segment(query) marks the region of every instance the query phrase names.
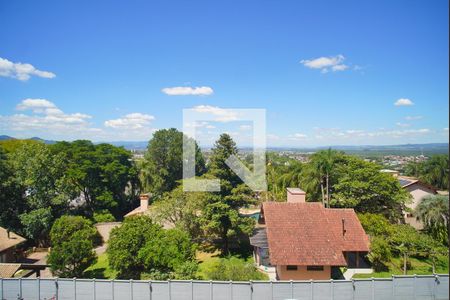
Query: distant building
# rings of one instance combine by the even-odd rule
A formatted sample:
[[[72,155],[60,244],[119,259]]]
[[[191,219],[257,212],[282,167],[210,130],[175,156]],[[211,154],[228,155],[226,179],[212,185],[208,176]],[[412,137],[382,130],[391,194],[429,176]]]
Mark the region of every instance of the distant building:
[[[254,248],[255,261],[259,265],[267,265],[275,267],[277,280],[307,280],[312,279],[319,280],[330,279],[334,268],[344,266],[351,268],[369,268],[366,258],[369,248],[370,242],[353,209],[334,209],[326,208],[319,202],[305,202],[305,191],[289,188],[287,195],[287,202],[264,202],[261,208],[261,213],[259,221],[259,225],[250,241]]]
[[[17,258],[17,253],[16,251],[18,246],[26,241],[26,239],[17,234],[6,229],[0,226],[0,263],[9,263],[16,262]]]
[[[406,206],[411,211],[405,211],[404,214],[405,222],[410,225],[419,230],[423,229],[423,225],[421,221],[417,220],[417,219],[412,213],[420,203],[424,197],[437,194],[437,189],[434,187],[425,183],[414,177],[398,176],[399,182],[403,189],[407,190],[410,194],[412,198],[412,202],[408,203]]]

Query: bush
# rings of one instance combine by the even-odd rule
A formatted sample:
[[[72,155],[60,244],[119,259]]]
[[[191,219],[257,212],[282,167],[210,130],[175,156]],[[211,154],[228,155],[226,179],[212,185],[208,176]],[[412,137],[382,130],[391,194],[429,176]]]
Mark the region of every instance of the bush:
[[[386,263],[390,262],[392,258],[392,254],[390,249],[390,245],[388,243],[384,238],[376,236],[372,238],[371,243],[371,247],[369,255],[368,253],[368,258],[376,272],[387,271]]]
[[[118,272],[118,278],[131,279],[139,279],[141,273],[145,270],[141,260],[138,256],[140,249],[144,247],[147,241],[152,237],[158,237],[162,229],[159,225],[153,223],[151,219],[145,216],[138,216],[125,219],[121,226],[114,228],[111,232],[107,250],[110,267]]]
[[[94,212],[93,218],[95,222],[95,223],[108,222],[113,222],[117,220],[115,218],[109,211],[105,210],[101,210],[103,211]]]
[[[89,220],[79,216],[63,216],[56,220],[51,229],[50,234],[52,248],[48,258],[48,262],[51,266],[52,274],[62,277],[81,277],[84,270],[96,261],[96,255],[93,250],[94,242],[97,236],[97,232]]]
[[[139,257],[147,270],[156,269],[165,272],[172,272],[179,266],[188,261],[192,261],[195,256],[195,244],[191,243],[189,236],[186,232],[176,229],[172,229],[168,230],[162,230],[160,235],[158,237],[150,238],[139,252]]]
[[[199,279],[197,275],[198,269],[198,263],[194,261],[188,261],[180,265],[175,268],[175,279],[182,280],[188,280]]]
[[[230,257],[228,258],[222,258],[212,265],[209,269],[204,272],[206,277],[208,277],[204,279],[215,280],[233,280],[237,281],[260,280],[267,280],[266,276],[258,271],[252,263],[236,257]]]
[[[110,265],[114,270],[118,271],[119,278],[134,279],[148,278],[153,279],[168,279],[176,277],[176,270],[187,262],[193,262],[196,248],[191,242],[188,234],[184,231],[177,229],[164,230],[162,227],[152,222],[151,218],[144,216],[139,216],[126,219],[120,227],[114,229],[111,234],[107,251]]]

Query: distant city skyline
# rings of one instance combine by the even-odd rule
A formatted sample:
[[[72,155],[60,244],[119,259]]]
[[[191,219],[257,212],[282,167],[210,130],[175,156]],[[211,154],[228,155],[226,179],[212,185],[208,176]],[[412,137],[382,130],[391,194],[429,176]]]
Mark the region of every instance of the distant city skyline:
[[[71,3],[20,1],[0,3],[0,133],[18,138],[38,137],[51,140],[89,139],[95,141],[148,141],[155,130],[173,127],[182,129],[182,109],[189,108],[218,116],[216,120],[195,124],[200,145],[209,147],[222,132],[229,132],[240,146],[251,146],[252,124],[238,121],[226,112],[226,108],[251,108],[266,109],[267,145],[271,147],[308,147],[334,145],[392,145],[412,143],[447,143],[449,122],[448,1],[383,1],[363,2],[355,0],[337,3],[332,1],[238,2],[182,1],[132,2],[80,1]]]

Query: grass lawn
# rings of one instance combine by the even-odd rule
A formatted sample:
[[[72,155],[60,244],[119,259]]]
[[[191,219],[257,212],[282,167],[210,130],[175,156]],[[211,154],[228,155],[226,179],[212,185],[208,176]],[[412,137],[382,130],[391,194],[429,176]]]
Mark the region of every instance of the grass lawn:
[[[221,253],[219,250],[212,251],[200,251],[202,250],[196,252],[196,259],[199,263],[199,267],[198,269],[197,276],[198,276],[203,279],[207,279],[206,272],[219,262]]]
[[[205,280],[209,280],[210,279],[207,274],[216,267],[219,263],[221,258],[220,255],[220,251],[209,252],[197,251],[196,258],[199,263],[199,268],[197,274],[198,277]],[[254,280],[269,280],[268,275],[258,270],[255,276]],[[249,263],[254,263],[253,257],[251,256],[244,260]]]
[[[393,275],[403,275],[403,271],[400,267],[403,262],[403,258],[393,258],[391,262],[387,264],[389,270],[384,272],[375,272],[371,274],[357,274],[352,277],[355,278],[372,278],[370,277],[379,278],[383,278],[390,277]],[[407,275],[427,275],[432,274],[432,264],[427,260],[420,260],[416,258],[410,258],[411,264],[411,269],[407,269]],[[441,274],[449,274],[449,268],[447,262],[446,266],[442,266],[436,265],[436,273]]]
[[[86,278],[107,279],[115,279],[116,277],[116,272],[109,267],[107,254],[103,252],[98,258],[97,262],[88,268],[84,271],[84,277]]]

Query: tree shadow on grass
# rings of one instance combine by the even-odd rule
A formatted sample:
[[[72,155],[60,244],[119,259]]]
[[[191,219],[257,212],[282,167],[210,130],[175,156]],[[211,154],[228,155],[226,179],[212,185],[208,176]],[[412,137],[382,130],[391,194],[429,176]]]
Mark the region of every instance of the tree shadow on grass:
[[[84,271],[83,276],[85,278],[105,279],[107,279],[105,275],[106,268],[95,268],[97,269],[92,269]]]

